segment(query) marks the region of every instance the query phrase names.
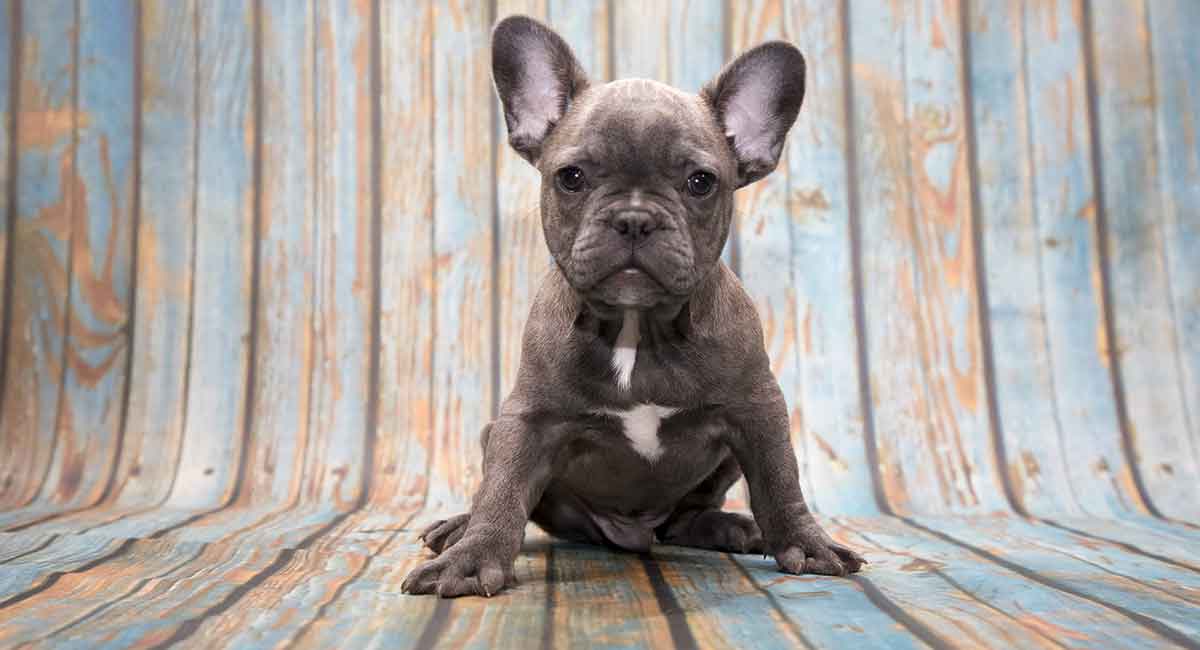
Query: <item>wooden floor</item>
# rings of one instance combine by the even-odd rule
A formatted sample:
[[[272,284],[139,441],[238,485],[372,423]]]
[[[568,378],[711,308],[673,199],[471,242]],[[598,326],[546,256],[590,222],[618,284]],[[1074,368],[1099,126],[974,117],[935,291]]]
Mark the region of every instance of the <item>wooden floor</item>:
[[[650,555],[619,554],[595,547],[551,541],[532,530],[516,566],[521,585],[499,597],[449,600],[401,595],[399,586],[407,571],[424,556],[414,543],[414,527],[430,517],[396,509],[368,508],[352,512],[300,506],[290,509],[228,509],[197,519],[192,511],[104,512],[0,536],[1,646],[144,647],[181,642],[182,647],[276,647],[284,643],[310,647],[578,647],[583,645],[716,648],[777,647],[1198,647],[1200,638],[1200,531],[1148,521],[1055,520],[1034,522],[1015,518],[834,518],[827,521],[835,538],[861,549],[873,564],[852,580],[778,574],[772,559],[657,546]]]
[[[0,647],[652,647],[1200,647],[1200,48],[1200,3],[1193,0],[492,0],[4,0],[0,24],[0,510]],[[784,576],[769,559],[660,546],[644,557],[552,541],[532,528],[518,563],[519,587],[495,598],[446,601],[399,594],[403,575],[426,555],[415,544],[422,525],[464,509],[479,480],[479,434],[514,380],[520,332],[546,255],[537,217],[537,175],[506,147],[489,80],[488,30],[496,18],[516,11],[544,18],[565,36],[595,79],[647,76],[695,91],[737,52],[772,37],[795,41],[809,58],[808,96],[777,173],[742,191],[726,258],[759,306],[774,370],[789,400],[804,488],[832,534],[872,562],[853,579]],[[730,508],[747,507],[741,485],[730,492]]]

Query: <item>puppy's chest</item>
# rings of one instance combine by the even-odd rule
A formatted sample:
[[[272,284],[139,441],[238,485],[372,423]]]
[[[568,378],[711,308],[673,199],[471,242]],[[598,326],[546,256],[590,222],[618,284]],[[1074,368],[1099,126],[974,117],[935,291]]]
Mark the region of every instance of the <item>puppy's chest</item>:
[[[618,419],[624,435],[636,453],[651,462],[655,461],[662,455],[663,445],[660,436],[660,430],[664,421],[677,413],[679,409],[648,403],[642,403],[625,410],[609,409],[598,409],[596,413]]]

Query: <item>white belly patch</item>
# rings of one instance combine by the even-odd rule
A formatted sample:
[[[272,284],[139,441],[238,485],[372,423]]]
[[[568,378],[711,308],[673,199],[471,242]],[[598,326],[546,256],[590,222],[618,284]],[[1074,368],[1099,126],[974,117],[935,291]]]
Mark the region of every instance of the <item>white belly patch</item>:
[[[632,409],[623,411],[608,409],[598,411],[598,413],[619,418],[622,422],[625,435],[637,453],[650,461],[654,461],[658,459],[662,452],[658,434],[661,421],[674,415],[680,409],[645,403],[636,405]]]

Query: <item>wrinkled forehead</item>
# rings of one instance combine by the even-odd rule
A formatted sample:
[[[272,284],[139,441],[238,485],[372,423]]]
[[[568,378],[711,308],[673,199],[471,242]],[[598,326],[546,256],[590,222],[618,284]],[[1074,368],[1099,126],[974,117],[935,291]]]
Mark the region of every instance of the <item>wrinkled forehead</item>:
[[[559,125],[564,138],[549,162],[557,166],[570,163],[570,159],[584,159],[616,166],[634,173],[649,164],[658,169],[696,165],[718,168],[727,163],[722,154],[727,147],[715,119],[699,97],[654,81],[634,79],[617,81],[590,88]]]

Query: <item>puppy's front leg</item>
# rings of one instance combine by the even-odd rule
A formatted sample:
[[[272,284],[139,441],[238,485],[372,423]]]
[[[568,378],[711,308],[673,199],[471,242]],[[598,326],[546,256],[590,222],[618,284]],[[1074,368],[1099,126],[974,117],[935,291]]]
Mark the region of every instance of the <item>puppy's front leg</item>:
[[[799,485],[798,469],[789,437],[787,408],[782,394],[773,378],[766,378],[745,405],[734,408],[729,418],[730,430],[729,443],[747,480],[753,514],[763,534],[764,542],[782,569],[790,574],[811,573],[829,575],[845,575],[859,571],[865,560],[855,552],[834,542],[821,527],[807,506]]]
[[[402,584],[402,591],[415,594],[435,593],[443,597],[474,595],[492,596],[514,581],[513,566],[523,540],[524,528],[546,485],[550,474],[549,456],[543,452],[541,439],[526,421],[517,416],[502,416],[484,430],[483,479],[474,500],[466,528],[461,539],[440,556],[413,569]]]

